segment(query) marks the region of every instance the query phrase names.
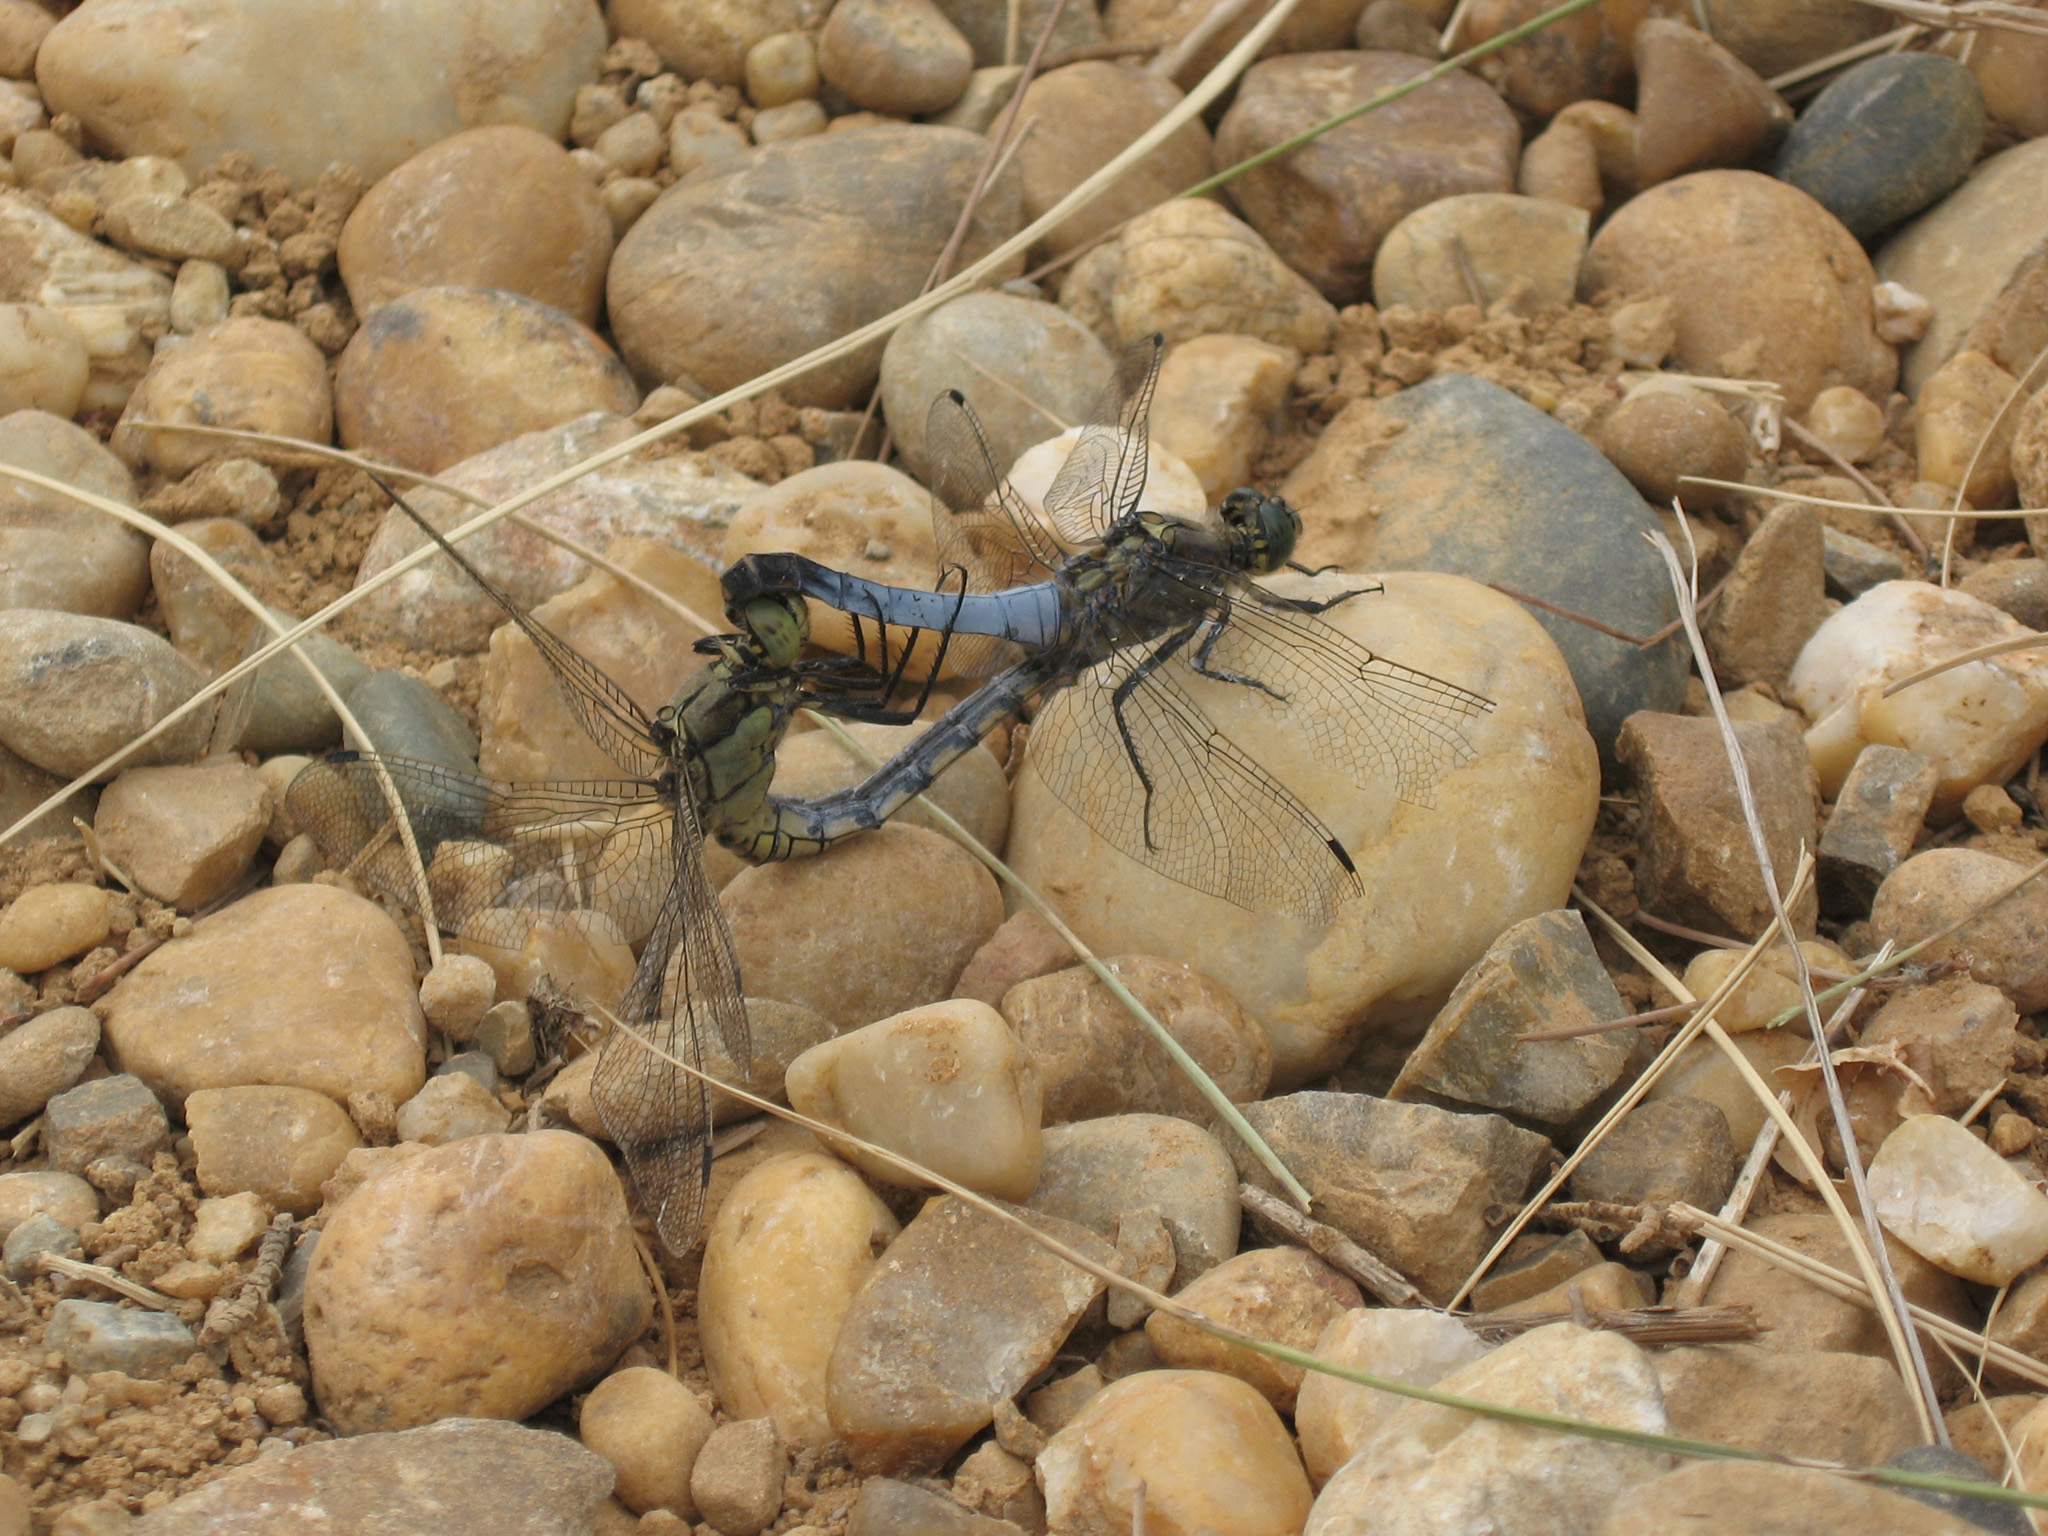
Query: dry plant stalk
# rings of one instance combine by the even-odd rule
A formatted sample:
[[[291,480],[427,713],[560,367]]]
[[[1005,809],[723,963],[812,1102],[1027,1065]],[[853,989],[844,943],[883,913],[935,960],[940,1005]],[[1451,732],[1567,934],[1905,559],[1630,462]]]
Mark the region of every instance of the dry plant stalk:
[[[1766,1331],[1748,1305],[1714,1307],[1652,1307],[1618,1310],[1580,1308],[1536,1313],[1481,1313],[1462,1320],[1482,1340],[1498,1344],[1556,1322],[1573,1322],[1579,1326],[1618,1333],[1641,1347],[1672,1347],[1721,1343],[1753,1342]]]
[[[1388,1306],[1400,1308],[1427,1308],[1427,1298],[1390,1265],[1334,1227],[1302,1214],[1262,1188],[1246,1183],[1239,1186],[1239,1204],[1261,1222],[1317,1255]]]

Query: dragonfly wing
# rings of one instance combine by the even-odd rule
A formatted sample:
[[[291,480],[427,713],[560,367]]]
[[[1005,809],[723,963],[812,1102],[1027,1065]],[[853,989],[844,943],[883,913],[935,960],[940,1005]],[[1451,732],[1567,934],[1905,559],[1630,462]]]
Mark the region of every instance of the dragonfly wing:
[[[1474,755],[1462,727],[1495,707],[1486,697],[1381,656],[1314,615],[1293,609],[1248,582],[1232,579],[1214,614],[1213,643],[1204,651],[1200,639],[1189,647],[1188,658],[1197,670],[1255,680],[1263,703],[1297,723],[1319,758],[1336,763],[1360,788],[1391,781],[1403,802],[1432,805],[1436,781]]]
[[[1043,504],[1062,538],[1079,547],[1100,541],[1110,527],[1137,508],[1145,486],[1148,464],[1148,413],[1164,348],[1163,337],[1156,334],[1127,349],[1070,454],[1043,497]]]
[[[935,400],[927,421],[926,451],[941,583],[961,579],[968,594],[992,593],[1042,579],[1063,563],[1063,552],[998,471],[981,426],[962,396],[950,391]],[[989,676],[1017,660],[1016,647],[992,636],[953,635],[946,652],[956,672],[968,676]]]
[[[1341,901],[1363,889],[1333,833],[1293,794],[1224,736],[1175,678],[1183,665],[1176,656],[1159,663],[1156,647],[1122,649],[1050,699],[1032,725],[1026,755],[1043,782],[1106,842],[1170,879],[1252,910],[1279,909],[1324,922]]]

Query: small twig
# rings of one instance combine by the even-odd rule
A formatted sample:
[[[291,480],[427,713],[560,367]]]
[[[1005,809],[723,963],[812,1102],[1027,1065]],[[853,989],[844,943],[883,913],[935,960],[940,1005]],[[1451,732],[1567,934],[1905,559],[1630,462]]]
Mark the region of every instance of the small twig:
[[[719,1134],[713,1139],[710,1154],[714,1161],[750,1143],[766,1130],[766,1120],[752,1119]]]
[[[1428,1307],[1428,1299],[1393,1268],[1335,1228],[1302,1214],[1269,1192],[1247,1183],[1239,1186],[1239,1200],[1242,1207],[1264,1223],[1313,1252],[1389,1306],[1404,1308]]]
[[[38,1114],[10,1139],[8,1144],[12,1158],[17,1161],[26,1157],[33,1148],[45,1125],[45,1116]]]
[[[72,824],[83,841],[87,854],[101,875],[112,879],[131,895],[141,894],[133,880],[105,852],[94,828],[81,818],[73,816]]]
[[[1696,1011],[1696,1003],[1679,1003],[1616,1019],[1588,1024],[1548,1027],[1520,1033],[1515,1036],[1518,1043],[1538,1043],[1573,1039],[1617,1031],[1622,1029],[1686,1018]]]
[[[1788,485],[1766,486],[1702,476],[1684,475],[1677,477],[1679,484],[1697,484],[1722,488],[1765,500],[1782,500],[1867,513],[1882,510],[1868,502],[1855,502],[1816,496],[1791,490]],[[2004,519],[2009,520],[2048,515],[2048,508],[2032,508],[1977,510],[1964,514],[1979,521]],[[1917,516],[1946,516],[1938,512],[1915,512]]]
[[[1643,649],[1655,646],[1678,632],[1684,620],[1676,618],[1649,636],[1638,636],[1563,606],[1498,582],[1489,582],[1491,588],[1513,599],[1570,620],[1601,633]],[[1726,576],[1698,600],[1695,611],[1702,612],[1718,598],[1730,578]]]
[[[1125,41],[1083,45],[1063,51],[1046,59],[1042,67],[1042,73],[1048,73],[1075,63],[1091,61],[1109,61],[1155,54],[1162,48],[1159,42]]]
[[[1780,92],[1842,66],[1905,44],[1919,35],[1923,29],[1916,25],[1909,25],[1863,41],[1802,65],[1771,78],[1766,82],[1771,89]]]
[[[1998,1095],[2006,1088],[2008,1079],[2002,1075],[1994,1084],[1983,1091],[1972,1103],[1959,1119],[1959,1123],[1965,1127],[1970,1126]]]
[[[639,1231],[628,1227],[638,1257],[652,1287],[662,1322],[662,1332],[666,1345],[666,1368],[669,1376],[679,1378],[676,1320],[673,1305],[663,1274],[648,1244]]]
[[[1478,273],[1461,235],[1454,231],[1449,242],[1450,250],[1462,283],[1472,304],[1483,311],[1489,302]]]
[[[1248,8],[1253,0],[1215,0],[1210,8],[1196,24],[1178,40],[1165,48],[1147,67],[1151,73],[1170,80],[1180,73],[1206,46]]]
[[[1639,907],[1631,920],[1664,934],[1719,949],[1742,950],[1750,947],[1747,943],[1693,928],[1653,916]]]
[[[1498,1344],[1553,1323],[1575,1321],[1581,1326],[1617,1333],[1642,1347],[1752,1342],[1767,1330],[1747,1304],[1716,1307],[1649,1307],[1619,1310],[1589,1309],[1532,1313],[1485,1312],[1462,1319],[1468,1329],[1487,1342]]]
[[[46,1272],[88,1282],[114,1292],[148,1309],[159,1311],[175,1311],[180,1304],[177,1300],[130,1279],[112,1269],[52,1253],[44,1253],[38,1256],[39,1267]]]

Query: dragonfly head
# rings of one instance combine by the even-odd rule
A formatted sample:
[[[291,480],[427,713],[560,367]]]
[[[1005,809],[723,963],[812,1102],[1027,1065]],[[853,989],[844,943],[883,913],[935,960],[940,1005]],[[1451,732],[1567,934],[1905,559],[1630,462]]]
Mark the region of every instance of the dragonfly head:
[[[1226,495],[1219,513],[1241,568],[1252,574],[1265,574],[1281,569],[1293,554],[1302,527],[1299,514],[1282,499],[1242,487]]]
[[[728,616],[763,666],[783,670],[795,664],[810,638],[808,601],[800,594],[789,590],[768,590],[750,597],[728,609]]]

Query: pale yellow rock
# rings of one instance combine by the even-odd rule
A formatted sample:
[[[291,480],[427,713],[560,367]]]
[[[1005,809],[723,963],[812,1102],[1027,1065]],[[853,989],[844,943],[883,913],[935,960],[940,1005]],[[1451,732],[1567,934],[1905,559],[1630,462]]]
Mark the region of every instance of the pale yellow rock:
[[[1563,904],[1589,834],[1598,794],[1598,765],[1575,687],[1554,644],[1521,606],[1469,580],[1444,574],[1395,572],[1379,576],[1279,577],[1272,588],[1289,596],[1332,595],[1383,579],[1385,591],[1342,603],[1323,618],[1376,652],[1492,698],[1496,708],[1462,728],[1475,757],[1436,783],[1432,808],[1400,803],[1390,780],[1359,788],[1298,732],[1240,688],[1216,682],[1192,688],[1213,720],[1319,814],[1353,857],[1369,899],[1345,903],[1325,929],[1280,912],[1251,912],[1158,875],[1104,843],[1038,780],[1028,757],[1015,785],[1008,859],[1035,888],[1058,890],[1063,915],[1098,954],[1145,952],[1191,963],[1219,982],[1263,1025],[1273,1045],[1273,1087],[1282,1091],[1336,1068],[1365,1029],[1434,1013],[1469,966],[1506,926]]]
[[[1040,1085],[1037,1074],[1000,1013],[973,999],[953,999],[904,1012],[811,1048],[791,1064],[785,1080],[793,1109],[903,1155],[982,1193],[1018,1202],[1027,1199],[1036,1185],[1043,1156]],[[877,1181],[916,1188],[921,1182],[894,1163],[850,1147],[844,1155]]]
[[[706,1370],[722,1408],[733,1418],[768,1416],[774,1421],[778,1436],[791,1445],[821,1448],[834,1439],[825,1404],[826,1369],[847,1308],[898,1229],[897,1222],[861,1179],[836,1158],[817,1152],[772,1157],[743,1176],[725,1199],[707,1234],[697,1307]]]
[[[104,853],[131,878],[143,893],[190,913],[227,894],[251,864],[272,818],[270,791],[256,772],[238,761],[127,769],[103,793],[93,824]]]
[[[1067,462],[1084,429],[1076,426],[1020,452],[1005,476],[1026,511],[1031,514],[1054,543],[1070,551],[1078,546],[1060,534],[1044,507],[1044,497]],[[1147,457],[1145,483],[1138,502],[1138,510],[1166,513],[1193,520],[1203,519],[1209,506],[1199,475],[1184,460],[1148,433],[1145,446]]]
[[[2015,484],[2010,464],[2012,438],[2018,417],[2018,381],[1982,352],[1966,349],[1952,357],[1921,386],[1916,419],[1916,450],[1921,478],[1960,491],[1971,508],[1982,510],[2010,507]]]
[[[1767,951],[1716,1010],[1715,1018],[1730,1035],[1766,1028],[1785,1010],[1803,1008],[1803,995],[1798,984],[1797,967],[1788,948],[1780,944]],[[1703,1000],[1713,995],[1740,966],[1744,952],[1709,948],[1694,957],[1683,975],[1684,986],[1696,997]],[[1804,941],[1798,946],[1810,969],[1846,975],[1854,970],[1847,956],[1831,942],[1818,939]],[[1816,976],[1816,986],[1828,984]]]
[[[1183,1288],[1174,1299],[1201,1315],[1251,1336],[1302,1350],[1312,1349],[1328,1327],[1363,1302],[1357,1286],[1314,1255],[1295,1247],[1252,1249],[1224,1261]],[[1175,1368],[1216,1371],[1247,1381],[1283,1413],[1292,1413],[1307,1369],[1230,1344],[1166,1312],[1154,1311],[1144,1327],[1162,1361]]]
[[[1571,303],[1590,228],[1590,215],[1551,199],[1500,192],[1468,192],[1432,200],[1400,219],[1381,242],[1372,263],[1372,294],[1381,310],[1397,305],[1442,311],[1464,303],[1491,304],[1520,283],[1526,291],[1525,303],[1542,306]]]
[[[1884,444],[1885,416],[1880,405],[1858,390],[1846,385],[1836,385],[1820,391],[1807,411],[1806,426],[1852,463],[1864,463],[1875,457]]]
[[[307,1282],[304,1331],[320,1408],[344,1434],[412,1427],[448,1417],[524,1418],[600,1373],[647,1325],[653,1312],[618,1175],[600,1148],[573,1132],[545,1131],[524,1135],[474,1137],[397,1163],[359,1188],[329,1215]]]
[[[746,90],[756,108],[769,109],[815,96],[820,84],[816,44],[809,33],[798,31],[775,33],[761,39],[747,51],[744,66]]]
[[[1936,661],[1983,644],[2030,633],[2011,616],[1966,592],[1917,581],[1893,581],[1874,587],[1827,619],[1807,642],[1791,672],[1785,696],[1815,722],[1806,735],[1824,798],[1834,798],[1864,745],[1875,742],[1920,752],[1934,761],[1939,775],[1932,806],[1937,816],[1955,809],[1979,783],[2004,783],[2048,737],[2048,649],[2018,651],[1967,664],[1883,698],[1885,687]]]
[[[1360,1307],[1330,1321],[1314,1348],[1316,1356],[1364,1372],[1419,1386],[1432,1386],[1450,1372],[1480,1358],[1491,1347],[1455,1318],[1425,1310]],[[1294,1417],[1304,1461],[1312,1481],[1320,1487],[1383,1429],[1391,1417],[1412,1401],[1317,1372],[1307,1372],[1301,1381]]]
[[[220,1291],[229,1280],[226,1272],[212,1264],[183,1260],[174,1264],[153,1282],[153,1288],[173,1297],[184,1300],[198,1300],[209,1299]]]
[[[100,887],[68,882],[34,886],[23,892],[0,913],[0,965],[26,976],[77,957],[105,941],[110,928],[109,892]]]
[[[457,1041],[467,1041],[495,999],[495,975],[485,961],[473,956],[444,954],[422,981],[420,991],[422,1009],[429,1022]]]
[[[1671,1098],[1695,1098],[1717,1105],[1727,1118],[1734,1143],[1739,1149],[1750,1147],[1767,1116],[1743,1075],[1711,1040],[1701,1039],[1684,1049],[1645,1097],[1649,1101]],[[1779,1091],[1797,1091],[1806,1075],[1791,1069],[1805,1057],[1812,1037],[1797,1018],[1788,1026],[1775,1029],[1760,1029],[1732,1036],[1733,1043],[1749,1064],[1769,1084]]]
[[[1866,1171],[1872,1210],[1887,1230],[1935,1266],[1978,1284],[2001,1287],[2048,1254],[2048,1196],[1954,1119],[1936,1113],[1911,1116],[1885,1139]]]
[[[1147,1524],[1153,1531],[1214,1532],[1216,1536],[1296,1536],[1310,1508],[1310,1489],[1291,1439],[1277,1414],[1256,1390],[1233,1377],[1198,1371],[1147,1370],[1113,1383],[1088,1401],[1073,1421],[1052,1438],[1036,1462],[1051,1527],[1069,1536],[1123,1536],[1132,1530],[1136,1488],[1143,1485]]]
[[[200,259],[222,264],[237,260],[241,252],[234,225],[215,208],[162,193],[127,197],[109,205],[102,216],[102,230],[112,243],[135,253],[177,261]]]
[[[218,1264],[234,1261],[255,1245],[271,1222],[275,1211],[256,1191],[247,1191],[201,1200],[194,1214],[193,1227],[185,1242],[186,1251],[197,1261]]]
[[[173,940],[140,963],[105,998],[104,1034],[110,1059],[176,1105],[197,1089],[262,1084],[310,1088],[340,1102],[354,1091],[383,1091],[401,1103],[423,1083],[426,1030],[415,993],[411,952],[402,934],[380,907],[330,886],[307,883],[259,892],[198,923],[187,937]]]
[[[90,361],[83,338],[72,324],[54,311],[33,302],[0,304],[0,416],[24,409],[44,410],[67,420],[77,411],[89,377]]]
[[[1278,425],[1301,357],[1293,348],[1238,335],[1212,334],[1191,339],[1171,349],[1163,358],[1151,408],[1148,431],[1161,445],[1179,456],[1199,477],[1206,500],[1213,505],[1232,489],[1248,483],[1254,466]]]
[[[510,1113],[478,1080],[463,1072],[449,1072],[430,1078],[420,1091],[397,1109],[396,1129],[401,1141],[415,1141],[436,1147],[472,1136],[501,1133],[508,1128]]]
[[[645,1366],[618,1370],[601,1381],[585,1399],[578,1415],[578,1432],[585,1446],[610,1462],[615,1474],[614,1497],[636,1513],[665,1508],[684,1521],[694,1520],[698,1512],[690,1496],[690,1475],[698,1453],[714,1429],[712,1417],[687,1386],[665,1371]]]
[[[90,372],[78,409],[121,410],[152,363],[152,348],[143,333],[169,320],[171,279],[70,227],[47,208],[14,190],[0,192],[0,241],[10,253],[9,292],[16,298],[43,305],[66,320],[85,342]]]
[[[168,476],[181,477],[207,459],[236,451],[215,440],[184,434],[145,431],[128,424],[137,420],[203,424],[266,432],[326,445],[333,432],[333,407],[325,356],[299,329],[280,321],[239,316],[197,332],[179,347],[161,354],[131,398],[109,445],[133,466],[146,465]]]
[[[244,1086],[196,1091],[185,1101],[185,1116],[197,1155],[199,1185],[208,1195],[225,1196],[250,1192],[272,1207],[303,1216],[318,1210],[323,1185],[350,1150],[362,1145],[362,1137],[342,1107],[325,1094],[297,1087]]]
[[[100,1216],[100,1197],[83,1178],[51,1169],[0,1174],[0,1241],[26,1220],[45,1212],[74,1230]]]

